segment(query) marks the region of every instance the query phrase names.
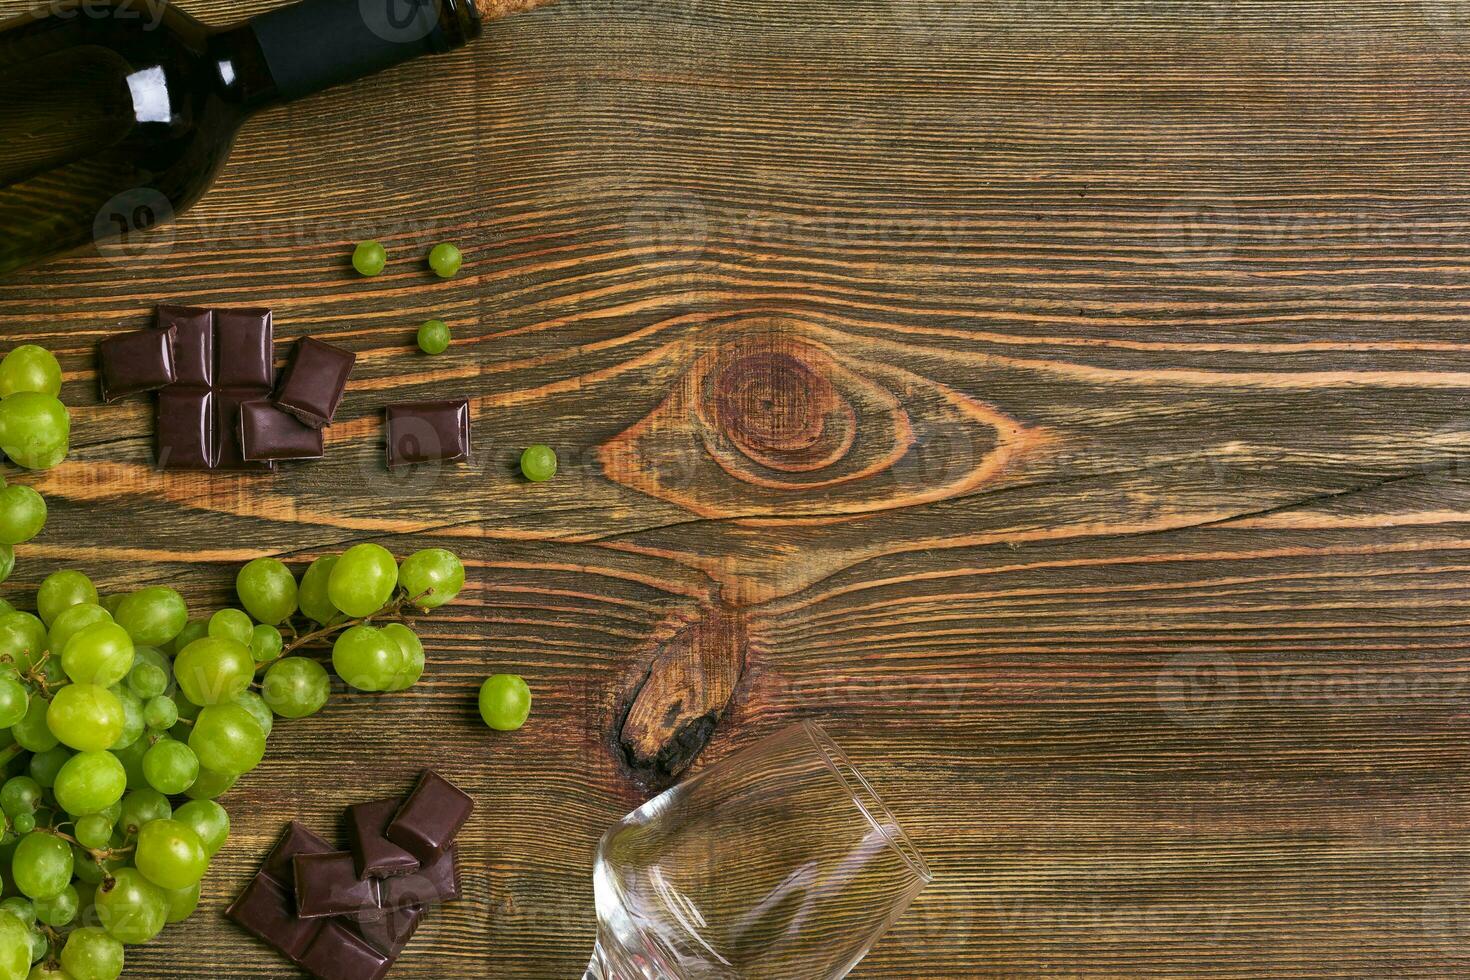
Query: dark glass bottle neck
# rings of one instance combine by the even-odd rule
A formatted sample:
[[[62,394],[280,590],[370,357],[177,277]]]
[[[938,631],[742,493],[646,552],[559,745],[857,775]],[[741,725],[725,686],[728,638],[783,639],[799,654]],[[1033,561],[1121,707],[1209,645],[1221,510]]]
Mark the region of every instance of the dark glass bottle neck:
[[[473,0],[306,0],[269,12],[244,25],[219,32],[210,40],[211,59],[217,67],[220,82],[232,101],[248,112],[276,102],[295,100],[335,86],[357,80],[422,55],[445,52],[461,47],[481,34],[481,19]]]

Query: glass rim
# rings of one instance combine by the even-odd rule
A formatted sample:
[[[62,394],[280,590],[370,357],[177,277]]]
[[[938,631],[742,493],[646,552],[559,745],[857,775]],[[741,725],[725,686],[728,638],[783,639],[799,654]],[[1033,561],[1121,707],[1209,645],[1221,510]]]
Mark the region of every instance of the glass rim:
[[[842,784],[848,795],[870,823],[884,838],[891,848],[918,878],[925,884],[933,883],[934,876],[927,863],[881,796],[840,747],[822,727],[808,719],[798,724],[813,743],[831,772]],[[883,820],[874,815],[875,808]]]

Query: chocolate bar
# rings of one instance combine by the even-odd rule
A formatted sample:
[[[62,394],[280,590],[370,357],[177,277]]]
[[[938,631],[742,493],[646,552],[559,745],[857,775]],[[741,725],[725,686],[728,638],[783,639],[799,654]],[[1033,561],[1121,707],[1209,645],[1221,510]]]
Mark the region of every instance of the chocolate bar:
[[[301,919],[360,914],[381,909],[379,885],[377,879],[359,879],[356,874],[354,857],[348,852],[300,854],[293,858],[297,912]]]
[[[425,867],[436,861],[450,846],[473,812],[473,802],[470,797],[432,770],[424,772],[415,788],[386,829],[385,836],[415,856]]]
[[[360,878],[390,878],[414,873],[420,869],[420,860],[383,836],[386,828],[401,806],[403,801],[397,797],[348,807],[347,818],[350,845],[356,862],[356,871]]]
[[[467,398],[453,400],[402,404],[389,406],[386,411],[387,429],[387,463],[390,468],[435,461],[458,462],[468,460],[470,453],[470,412]]]
[[[406,876],[385,879],[381,882],[380,903],[382,909],[391,911],[421,906],[433,906],[462,898],[462,890],[457,867],[457,849],[451,844],[437,859],[424,865],[421,870]]]
[[[317,429],[330,425],[344,395],[347,381],[355,362],[355,353],[310,337],[303,337],[297,344],[284,372],[280,387],[273,400],[277,407],[292,414],[304,424]]]
[[[300,960],[300,965],[320,980],[379,980],[386,975],[393,964],[393,958],[374,948],[363,938],[339,922],[329,921],[321,929]]]
[[[177,332],[173,327],[164,330],[144,329],[110,337],[99,344],[101,398],[105,402],[111,402],[130,395],[157,390],[177,381],[174,350]]]
[[[266,399],[257,399],[240,404],[238,412],[238,440],[244,461],[276,461],[321,459],[324,454],[323,432],[305,425],[295,417],[277,408]]]
[[[322,921],[301,919],[295,915],[294,903],[288,890],[272,876],[263,872],[257,875],[227,911],[227,916],[247,930],[298,963],[321,929]]]
[[[174,355],[177,383],[184,385],[212,386],[214,382],[214,338],[215,320],[213,310],[189,307],[160,306],[157,310],[157,325],[160,330],[175,330]]]
[[[312,831],[296,821],[292,821],[276,846],[268,856],[262,867],[262,871],[289,888],[295,889],[294,860],[296,856],[307,854],[323,854],[335,852],[337,848]]]

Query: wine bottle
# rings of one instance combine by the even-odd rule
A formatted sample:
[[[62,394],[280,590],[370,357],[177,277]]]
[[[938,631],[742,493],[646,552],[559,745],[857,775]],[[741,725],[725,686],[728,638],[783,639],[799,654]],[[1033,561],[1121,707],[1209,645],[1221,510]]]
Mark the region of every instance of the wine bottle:
[[[419,56],[458,48],[480,35],[483,20],[537,7],[550,0],[304,0],[229,29],[211,29],[164,0],[56,0],[0,26],[0,276],[83,246],[141,234],[188,208],[206,191],[228,155],[238,128],[248,117],[270,105],[302,98]]]

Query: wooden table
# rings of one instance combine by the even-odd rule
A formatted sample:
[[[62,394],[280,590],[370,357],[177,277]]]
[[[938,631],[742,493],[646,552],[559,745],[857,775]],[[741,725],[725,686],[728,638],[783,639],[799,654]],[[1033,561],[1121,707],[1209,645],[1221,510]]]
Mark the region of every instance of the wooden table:
[[[37,478],[53,516],[2,592],[15,597],[61,565],[87,569],[108,591],[170,583],[201,607],[224,603],[237,565],[260,554],[301,560],[363,540],[457,549],[472,567],[463,600],[427,624],[430,672],[408,696],[338,695],[318,718],[278,726],[267,763],[227,798],[236,824],[195,920],[130,956],[129,977],[288,977],[292,971],[219,917],[288,817],[330,831],[341,804],[403,789],[419,766],[440,765],[479,795],[466,853],[469,901],[433,917],[396,977],[579,977],[594,935],[589,866],[598,835],[656,786],[803,717],[820,720],[872,776],[935,867],[939,880],[853,976],[913,980],[1027,976],[1426,976],[1470,969],[1470,657],[1470,469],[1470,114],[1470,18],[1463,3],[1029,0],[573,0],[496,26],[476,48],[269,114],[249,125],[214,193],[146,251],[73,259],[0,283],[0,327],[62,353],[77,435],[67,464]],[[248,480],[154,472],[148,404],[97,405],[91,348],[110,331],[145,324],[159,302],[271,305],[282,342],[310,332],[356,349],[359,368],[325,462]],[[399,480],[381,464],[379,411],[389,401],[464,393],[475,398],[475,463]],[[534,721],[518,736],[493,736],[473,716],[475,684],[499,669],[524,673],[538,695]],[[513,461],[532,440],[559,447],[563,472],[544,487],[518,480]],[[367,282],[347,270],[350,242],[372,235],[393,250],[389,273]],[[439,239],[466,247],[467,273],[441,284],[420,262]],[[432,360],[412,349],[413,328],[432,316],[452,323],[456,345]],[[195,0],[189,9],[220,24],[268,7],[271,0]]]

